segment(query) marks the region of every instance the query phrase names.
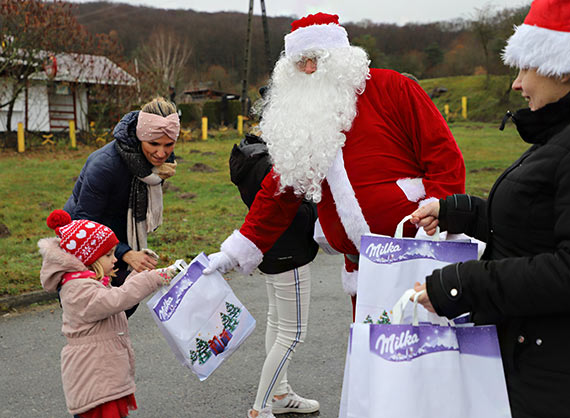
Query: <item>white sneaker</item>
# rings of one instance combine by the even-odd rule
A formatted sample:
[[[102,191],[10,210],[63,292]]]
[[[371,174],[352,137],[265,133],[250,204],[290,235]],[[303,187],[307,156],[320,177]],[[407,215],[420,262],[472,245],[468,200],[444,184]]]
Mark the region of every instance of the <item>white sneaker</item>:
[[[257,418],[275,418],[271,410],[271,407],[266,407],[259,411]],[[248,418],[252,418],[251,411],[253,410],[249,409],[248,412],[247,416]]]
[[[274,414],[293,413],[312,413],[318,411],[320,407],[320,405],[318,401],[310,399],[306,399],[296,394],[288,384],[288,393],[283,399],[277,399],[273,398],[272,403],[272,411]]]

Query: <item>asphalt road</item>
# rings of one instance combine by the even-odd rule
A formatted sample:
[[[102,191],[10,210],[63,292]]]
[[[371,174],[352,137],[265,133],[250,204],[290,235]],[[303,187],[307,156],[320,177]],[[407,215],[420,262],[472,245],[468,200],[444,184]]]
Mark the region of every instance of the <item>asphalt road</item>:
[[[178,363],[156,326],[146,306],[142,304],[129,322],[131,337],[136,356],[136,396],[139,409],[130,415],[134,417],[169,417],[224,418],[245,417],[247,409],[253,404],[264,355],[263,345],[267,304],[264,281],[260,272],[246,277],[230,273],[230,284],[237,296],[257,320],[257,327],[242,347],[206,380],[202,382],[189,370]],[[60,352],[66,341],[61,334],[61,309],[55,304],[49,307],[16,315],[11,314],[0,317],[0,418],[29,417],[68,417],[60,378]],[[305,343],[298,348],[289,367],[289,380],[294,390],[301,395],[319,400],[321,407],[320,412],[303,416],[338,417],[338,412],[351,311],[350,298],[343,292],[340,279],[341,256],[330,256],[320,252],[312,266],[312,292],[308,331]],[[299,417],[304,415],[284,414],[282,418]]]

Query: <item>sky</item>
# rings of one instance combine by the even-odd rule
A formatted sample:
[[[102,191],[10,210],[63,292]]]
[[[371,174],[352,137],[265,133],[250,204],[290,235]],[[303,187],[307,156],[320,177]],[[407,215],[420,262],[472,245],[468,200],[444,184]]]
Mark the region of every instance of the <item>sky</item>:
[[[374,23],[392,23],[400,25],[408,23],[425,23],[439,21],[446,21],[458,18],[469,19],[473,17],[477,9],[490,7],[494,10],[498,10],[529,5],[532,0],[380,0],[265,0],[266,12],[268,16],[290,16],[301,17],[307,14],[321,12],[338,14],[340,18],[340,23],[357,22],[368,19]],[[133,5],[141,5],[166,9],[191,9],[204,12],[235,11],[248,13],[250,0],[111,0],[112,3],[127,3]],[[261,15],[261,0],[254,0],[254,14]],[[86,2],[89,0],[71,0],[75,2]]]

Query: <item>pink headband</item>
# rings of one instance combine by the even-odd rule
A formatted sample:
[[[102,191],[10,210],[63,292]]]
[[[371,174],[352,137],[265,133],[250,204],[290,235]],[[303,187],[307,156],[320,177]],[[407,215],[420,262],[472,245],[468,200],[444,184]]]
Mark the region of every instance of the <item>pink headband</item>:
[[[179,117],[177,113],[173,113],[165,117],[158,115],[141,111],[140,110],[136,129],[136,135],[140,141],[147,142],[155,140],[166,134],[172,140],[176,141],[179,135],[180,127]]]

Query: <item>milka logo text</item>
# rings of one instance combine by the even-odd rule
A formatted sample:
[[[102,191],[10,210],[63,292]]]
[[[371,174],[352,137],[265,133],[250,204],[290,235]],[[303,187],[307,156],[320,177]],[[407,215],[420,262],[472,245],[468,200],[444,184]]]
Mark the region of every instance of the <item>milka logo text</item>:
[[[401,251],[401,247],[399,245],[395,244],[391,241],[384,244],[377,244],[379,245],[370,244],[366,249],[366,256],[373,258],[378,258],[382,255],[387,254],[399,252]]]
[[[387,336],[383,334],[379,336],[376,342],[375,349],[377,352],[380,348],[380,355],[384,355],[387,351],[388,352],[393,355],[395,351],[405,349],[408,347],[418,343],[419,339],[418,335],[414,333],[410,333],[410,330],[406,330],[405,332],[401,332],[399,336],[392,334],[387,337]]]

